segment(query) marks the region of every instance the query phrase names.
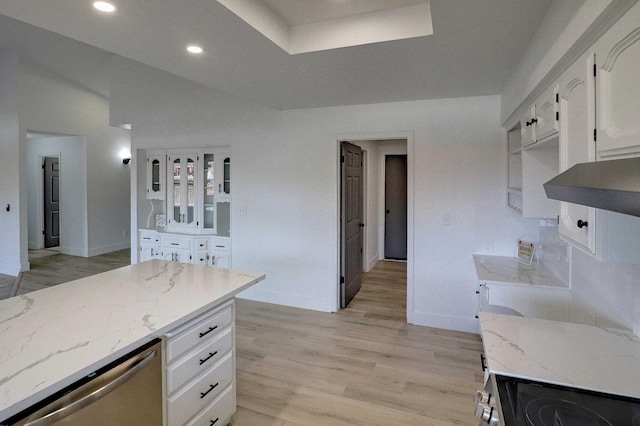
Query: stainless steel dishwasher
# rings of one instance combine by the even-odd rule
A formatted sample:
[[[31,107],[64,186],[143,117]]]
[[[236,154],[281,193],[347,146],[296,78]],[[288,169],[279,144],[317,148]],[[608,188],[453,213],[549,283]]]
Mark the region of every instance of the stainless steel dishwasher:
[[[149,343],[96,371],[32,407],[1,423],[1,425],[41,426],[45,425],[100,426],[162,426],[162,371],[160,338]]]

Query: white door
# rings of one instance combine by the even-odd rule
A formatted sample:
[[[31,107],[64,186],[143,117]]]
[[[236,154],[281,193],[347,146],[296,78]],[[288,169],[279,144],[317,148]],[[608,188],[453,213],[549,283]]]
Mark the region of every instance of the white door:
[[[563,172],[578,163],[594,161],[595,157],[595,145],[593,133],[595,116],[594,82],[593,71],[593,56],[590,55],[579,60],[565,72],[559,81],[560,121],[560,168]],[[595,209],[590,207],[561,201],[560,207],[559,232],[566,237],[592,253],[595,253]]]

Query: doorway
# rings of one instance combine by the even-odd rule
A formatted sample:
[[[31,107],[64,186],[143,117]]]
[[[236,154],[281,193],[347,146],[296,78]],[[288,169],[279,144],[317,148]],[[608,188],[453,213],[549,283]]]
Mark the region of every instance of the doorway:
[[[59,157],[45,157],[43,165],[44,171],[44,200],[43,204],[44,210],[44,248],[58,247],[60,244],[60,192]]]
[[[384,199],[385,207],[384,244],[384,259],[407,261],[407,155],[385,155],[385,179],[384,189],[385,195]]]
[[[366,160],[362,172],[363,192],[361,198],[363,205],[363,221],[362,236],[364,241],[363,246],[361,278],[364,286],[365,273],[373,269],[378,262],[385,259],[385,166],[386,156],[399,155],[404,163],[403,186],[405,193],[404,212],[405,216],[403,238],[404,253],[400,257],[405,257],[401,263],[406,273],[406,305],[399,308],[406,313],[407,322],[412,323],[413,301],[413,195],[413,169],[412,165],[413,145],[413,133],[383,134],[366,134],[340,135],[337,140],[338,158],[338,254],[338,262],[335,306],[337,311],[342,309],[340,280],[344,276],[342,268],[343,241],[341,196],[343,183],[341,173],[342,165],[339,161],[342,151],[342,140],[362,148],[362,158]]]

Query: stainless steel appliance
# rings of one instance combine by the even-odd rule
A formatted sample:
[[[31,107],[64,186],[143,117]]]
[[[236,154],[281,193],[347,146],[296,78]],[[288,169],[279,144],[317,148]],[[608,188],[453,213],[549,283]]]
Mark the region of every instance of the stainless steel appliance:
[[[156,339],[149,343],[85,377],[41,402],[5,421],[0,422],[0,426],[10,425],[41,426],[45,425],[94,426],[162,426],[162,372],[160,339]]]
[[[640,400],[626,397],[549,384],[531,380],[502,376],[495,376],[495,385],[497,389],[497,400],[496,408],[501,410],[501,422],[496,424],[503,426],[640,426]]]

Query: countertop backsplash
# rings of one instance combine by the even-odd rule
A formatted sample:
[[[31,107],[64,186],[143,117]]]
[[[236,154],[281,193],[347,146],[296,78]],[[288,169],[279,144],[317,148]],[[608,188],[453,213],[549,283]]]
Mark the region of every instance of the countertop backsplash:
[[[563,282],[570,284],[570,247],[568,243],[559,238],[557,221],[554,219],[541,219],[539,229],[538,260],[548,268]]]

